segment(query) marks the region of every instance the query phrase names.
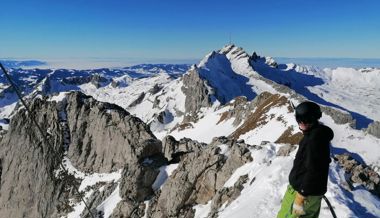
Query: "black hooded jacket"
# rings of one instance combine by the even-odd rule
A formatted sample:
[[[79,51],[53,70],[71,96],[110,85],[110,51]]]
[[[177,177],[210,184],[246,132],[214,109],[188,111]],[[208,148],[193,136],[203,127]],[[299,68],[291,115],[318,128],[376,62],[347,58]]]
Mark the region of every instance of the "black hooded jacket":
[[[322,195],[326,193],[327,187],[329,164],[331,162],[330,155],[330,142],[334,136],[333,131],[328,127],[318,123],[309,130],[304,132],[304,136],[300,142],[289,178],[290,185],[298,192],[305,196],[312,195]]]

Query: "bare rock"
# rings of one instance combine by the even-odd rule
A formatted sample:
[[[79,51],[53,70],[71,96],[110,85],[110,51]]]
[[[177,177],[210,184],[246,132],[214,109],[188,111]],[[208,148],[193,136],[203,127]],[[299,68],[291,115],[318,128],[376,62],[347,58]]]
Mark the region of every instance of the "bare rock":
[[[211,106],[211,100],[209,91],[207,81],[201,78],[197,67],[192,67],[183,77],[183,87],[181,88],[182,92],[186,95],[185,104],[185,116],[183,122],[196,121],[198,120],[197,114],[202,107],[207,107]]]
[[[223,185],[237,168],[252,160],[249,150],[246,144],[241,143],[237,143],[231,139],[227,139],[227,144],[218,144],[225,138],[216,138],[213,143],[204,148],[186,154],[181,160],[178,167],[162,188],[161,192],[150,207],[150,217],[191,217],[194,213],[192,207],[196,204],[204,204],[213,199],[218,190],[222,189]],[[220,146],[227,148],[228,152],[224,154]]]
[[[103,172],[111,172],[123,168],[125,163],[134,163],[141,159],[157,154],[161,152],[161,142],[155,138],[148,126],[139,119],[131,115],[121,107],[111,104],[99,102],[92,98],[78,92],[74,92],[67,95],[67,105],[66,109],[68,124],[70,131],[70,143],[68,152],[68,156],[75,167],[82,171]]]
[[[367,133],[372,135],[378,138],[380,138],[380,123],[379,121],[375,121],[371,123],[366,130]]]
[[[122,201],[118,203],[118,204],[111,215],[110,218],[140,218],[144,216],[145,210],[145,204],[144,202],[140,203],[137,203],[132,201],[126,200],[122,200]]]
[[[362,185],[369,191],[375,195],[379,197],[380,197],[380,175],[378,174],[372,169],[368,166],[362,164],[346,153],[347,154],[335,155],[334,159],[338,162],[338,163],[345,171],[348,176],[347,178],[350,179],[346,182],[349,183],[350,187],[353,187],[353,184],[357,184]]]
[[[178,141],[173,137],[171,135],[165,136],[162,141],[162,146],[163,150],[162,151],[164,155],[170,162],[174,162],[178,163],[180,161],[180,157],[185,154],[196,151],[198,151],[206,146],[206,144],[204,143],[200,143],[194,140],[192,140],[188,138],[183,138]]]
[[[55,177],[54,170],[58,168],[63,156],[63,136],[61,133],[59,122],[59,114],[56,109],[56,102],[45,102],[41,99],[37,99],[31,103],[30,107],[32,114],[27,113],[25,109],[21,109],[12,117],[9,129],[0,144],[0,194],[0,217],[59,217],[61,213],[65,213],[65,196],[72,191],[66,180],[62,180]],[[31,118],[33,116],[36,120],[44,132],[49,132],[49,139],[52,146],[46,145]]]
[[[123,199],[132,201],[133,202],[141,202],[145,200],[149,196],[153,195],[153,191],[152,186],[159,172],[159,170],[151,166],[142,164],[129,164],[124,167],[122,174],[122,178],[120,184],[120,194]]]
[[[145,96],[145,92],[142,92],[128,107],[134,107],[142,102]]]
[[[115,88],[119,87],[120,83],[117,81],[113,79],[112,80],[111,85],[114,89]]]
[[[152,95],[156,94],[157,93],[162,90],[163,87],[158,85],[159,84],[155,84],[148,92]]]
[[[275,155],[280,156],[289,156],[290,153],[296,149],[296,146],[291,144],[286,144],[282,146],[281,146],[277,152],[277,154]]]
[[[321,107],[322,112],[332,117],[333,120],[338,124],[344,124],[349,123],[351,127],[355,128],[356,124],[356,122],[348,112],[344,112],[340,110],[329,107]]]
[[[103,191],[99,191],[99,188],[104,185],[97,185],[97,187],[90,197],[87,201],[87,204],[90,208],[91,212],[95,215],[95,214],[99,216],[100,218],[102,214],[104,214],[103,208],[99,208],[99,211],[97,208],[99,204],[100,204],[114,192],[118,184],[113,182],[105,185]],[[89,213],[87,209],[86,209],[82,212],[81,217],[86,218],[92,218]]]
[[[243,185],[247,182],[249,178],[247,174],[240,177],[239,178],[235,183],[233,187],[224,187],[218,191],[214,197],[213,197],[211,205],[211,210],[207,217],[210,218],[214,218],[218,217],[218,212],[219,208],[227,202],[228,202],[227,205],[239,197],[241,192],[242,191],[244,187]]]

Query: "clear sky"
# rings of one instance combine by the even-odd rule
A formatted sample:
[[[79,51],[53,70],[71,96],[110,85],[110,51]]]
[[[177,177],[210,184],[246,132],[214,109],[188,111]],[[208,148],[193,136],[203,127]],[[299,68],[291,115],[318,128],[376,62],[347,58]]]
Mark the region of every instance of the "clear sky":
[[[278,57],[341,57],[364,58],[380,58],[380,0],[374,0],[230,0],[191,0],[185,1],[175,0],[25,0],[1,0],[0,13],[0,58],[22,58],[45,59],[74,58],[150,60],[177,60],[199,59],[212,50],[216,50],[228,43],[230,34],[233,43],[244,48],[248,52],[256,51],[262,55]]]

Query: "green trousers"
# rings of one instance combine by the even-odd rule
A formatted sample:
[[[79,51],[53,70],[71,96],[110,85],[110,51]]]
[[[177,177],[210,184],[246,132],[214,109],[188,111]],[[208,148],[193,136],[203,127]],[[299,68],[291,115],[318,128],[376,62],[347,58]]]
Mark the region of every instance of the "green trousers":
[[[282,201],[281,208],[277,215],[277,218],[297,218],[298,216],[294,214],[292,214],[292,206],[295,198],[296,192],[297,191],[293,189],[291,185],[288,185],[288,187],[284,197]],[[323,196],[307,196],[304,203],[304,210],[306,214],[298,217],[302,218],[318,218],[320,211],[321,201]]]

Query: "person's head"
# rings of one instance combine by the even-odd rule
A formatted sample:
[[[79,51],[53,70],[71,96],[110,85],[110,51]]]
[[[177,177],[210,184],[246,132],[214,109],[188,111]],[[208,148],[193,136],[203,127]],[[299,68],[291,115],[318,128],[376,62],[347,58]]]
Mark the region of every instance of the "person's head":
[[[319,105],[313,102],[307,101],[305,101],[298,105],[295,109],[295,117],[300,129],[304,131],[308,130],[309,129],[318,122],[322,115],[321,109],[320,109]]]

